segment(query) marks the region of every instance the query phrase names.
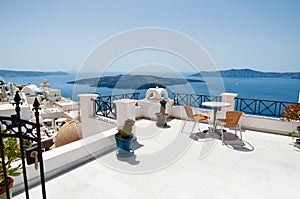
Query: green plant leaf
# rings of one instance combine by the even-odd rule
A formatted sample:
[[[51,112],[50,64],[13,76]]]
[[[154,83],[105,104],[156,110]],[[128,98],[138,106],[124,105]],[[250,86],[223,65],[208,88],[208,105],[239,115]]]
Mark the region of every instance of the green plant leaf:
[[[11,137],[3,139],[4,149],[4,155],[6,160],[5,164],[6,170],[8,176],[19,176],[21,173],[22,175],[22,164],[17,164],[19,163],[15,161],[21,159],[21,148],[19,144],[18,139],[14,137]],[[2,165],[1,163],[0,166],[0,183],[3,179],[3,174],[2,169],[3,171]],[[24,148],[27,148],[25,145]]]

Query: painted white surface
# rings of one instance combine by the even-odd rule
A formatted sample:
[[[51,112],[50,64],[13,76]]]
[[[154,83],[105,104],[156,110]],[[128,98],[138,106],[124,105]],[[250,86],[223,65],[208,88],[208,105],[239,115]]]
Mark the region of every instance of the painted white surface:
[[[54,103],[59,106],[63,111],[67,111],[78,110],[79,106],[78,108],[78,103],[70,100],[71,101],[67,100],[63,100],[65,101],[59,101]]]
[[[149,88],[146,93],[146,97],[145,99],[157,100],[168,99],[168,93],[164,88],[160,88],[156,87],[157,88]]]
[[[291,132],[295,130],[297,126],[300,126],[300,122],[283,122],[277,118],[265,117],[249,115],[244,114],[241,119],[242,128],[247,129],[257,130],[265,132],[287,135]],[[156,120],[156,113],[160,111],[160,104],[158,100],[148,100],[137,100],[138,106],[135,106],[134,103],[123,103],[126,104],[131,104],[131,109],[128,113],[135,115],[135,119],[144,118],[152,120]],[[92,95],[86,100],[81,101],[82,107],[85,107],[82,112],[83,126],[87,131],[83,130],[87,136],[94,135],[96,134],[98,129],[101,128],[97,122],[93,115],[93,108],[94,106],[90,99],[96,96]],[[173,100],[168,100],[166,107],[166,113],[168,113],[170,117],[181,119],[186,119],[186,114],[184,110],[183,106],[173,106]],[[192,107],[194,114],[199,113],[209,116],[212,119],[212,111],[210,110],[196,108]],[[233,102],[235,94],[226,94],[228,103]],[[222,118],[222,113],[218,112],[217,114],[217,118]],[[124,115],[124,118],[127,117],[121,109],[121,115]],[[229,108],[234,109],[233,103]]]
[[[246,115],[244,114],[241,118],[241,124],[242,128],[247,129],[255,130],[272,133],[286,135],[291,132],[296,130],[297,126],[300,126],[300,122],[289,122],[285,121],[285,122],[282,121],[278,118],[274,118],[259,116]]]
[[[50,180],[46,183],[48,198],[64,198],[81,199],[86,197],[111,199],[120,198],[154,198],[161,199],[170,198],[179,199],[183,198],[196,199],[202,198],[217,199],[222,198],[226,199],[239,198],[248,199],[283,198],[296,199],[300,196],[294,192],[300,178],[300,161],[299,157],[300,149],[293,144],[293,140],[289,137],[246,130],[243,135],[246,147],[233,147],[222,145],[220,139],[192,140],[189,134],[180,134],[182,140],[191,140],[191,145],[178,160],[166,167],[153,172],[141,174],[131,174],[124,172],[119,172],[103,164],[107,160],[114,161],[121,165],[134,169],[136,165],[132,165],[125,161],[118,160],[114,151],[110,153],[106,153],[92,161],[87,162],[68,171]],[[159,135],[143,141],[144,146],[136,150],[136,160],[140,160],[140,155],[159,150],[166,143],[170,143],[167,134],[177,133],[184,122],[177,120],[172,120],[169,124],[171,128],[162,129]],[[39,186],[30,190],[30,198],[40,198],[41,194]],[[203,151],[207,145],[214,147],[206,157],[200,158]],[[149,120],[140,120],[136,122],[137,129],[149,124]],[[25,198],[23,194],[13,197],[17,199]],[[58,168],[61,162],[57,161],[52,164]],[[200,124],[201,129],[206,128],[207,124]],[[188,122],[187,127],[192,127],[193,123]],[[155,125],[155,121],[150,121],[151,125]],[[159,144],[154,140],[160,140]],[[141,160],[140,164],[146,164]]]
[[[137,100],[139,107],[136,107],[135,112],[136,110],[136,118],[144,118],[154,120],[156,120],[156,113],[159,113],[160,111],[161,103],[160,105],[160,100],[153,100],[146,99],[142,100]],[[170,115],[172,110],[173,100],[167,99],[166,98],[167,103],[166,104],[166,113]]]
[[[226,112],[229,111],[234,111],[235,105],[235,97],[239,94],[235,93],[221,93],[222,102],[225,102],[230,104],[230,106],[226,107],[222,107],[219,117],[219,118],[224,119],[226,118]]]
[[[105,154],[115,148],[113,136],[116,132],[116,128],[101,133],[102,121],[94,117],[94,111],[93,100],[98,96],[93,94],[85,94],[80,97],[84,139],[44,153],[45,172],[48,177],[61,174],[47,183],[48,198],[81,198],[89,192],[89,197],[114,198],[124,197],[129,198],[165,198],[171,195],[175,198],[198,198],[203,196],[211,198],[297,198],[293,185],[297,183],[300,177],[300,162],[299,155],[300,149],[296,147],[290,137],[264,133],[245,129],[253,129],[275,133],[286,134],[296,128],[300,124],[296,122],[283,122],[278,119],[246,115],[242,116],[241,122],[243,129],[243,139],[248,147],[253,147],[254,150],[231,148],[222,145],[218,138],[211,140],[193,141],[191,146],[180,159],[170,166],[157,172],[139,175],[132,175],[115,171],[99,163],[102,158],[115,158],[115,152]],[[168,133],[176,134],[182,127],[184,121],[175,119],[167,123],[171,128],[161,129],[162,137],[151,136],[157,140],[144,140],[144,146],[137,150],[135,154],[152,153],[165,147],[170,141]],[[143,100],[138,102],[139,106],[135,107],[136,116],[150,116],[159,110],[160,105]],[[186,115],[182,106],[172,106],[171,99],[166,111],[173,117],[185,119]],[[156,128],[154,121],[144,120],[138,120],[135,134],[139,136],[139,129],[143,129],[143,133],[147,133],[147,129]],[[198,159],[205,144],[213,144],[214,148],[206,158]],[[28,176],[32,183],[37,181],[38,174],[32,166],[28,166]],[[15,191],[21,190],[22,176],[15,180]],[[38,187],[31,190],[32,198],[39,198],[40,192]],[[211,111],[192,108],[195,113],[209,114]],[[97,157],[97,161],[92,161],[79,167],[78,165],[88,161],[91,157]],[[184,139],[191,139],[190,134],[179,134]],[[200,123],[200,129],[207,129],[207,124]],[[122,191],[114,189],[121,186],[125,189]],[[23,194],[13,198],[24,198]],[[127,162],[119,162],[129,167]],[[281,189],[284,183],[285,188]],[[74,167],[71,171],[67,170]],[[68,172],[63,174],[60,172]]]
[[[13,104],[6,103],[2,103],[1,105],[0,103],[0,115],[2,116],[11,117],[9,116],[14,115],[16,114],[15,110],[15,106],[11,105]],[[20,106],[21,111],[20,114],[21,119],[28,120],[30,120],[30,108],[28,104],[25,104]]]
[[[59,173],[68,170],[76,165],[84,163],[90,159],[115,148],[115,144],[114,135],[116,131],[114,128],[113,130],[101,133],[98,132],[96,135],[85,138],[57,148],[43,153],[44,166],[46,179]],[[29,165],[27,168],[27,175],[31,185],[32,184],[39,182],[40,178],[39,173],[40,172],[35,170],[33,165]],[[23,190],[23,177],[22,175],[15,178],[14,187],[14,191],[18,192]],[[41,198],[39,197],[33,197],[36,198]]]
[[[99,96],[96,94],[82,94],[78,95],[80,99],[80,105],[81,103],[80,109],[82,125],[82,136],[84,137],[88,137],[96,134],[100,131],[101,127],[97,121],[94,116],[95,115],[94,111],[95,107],[95,102],[94,100]]]
[[[122,129],[126,120],[131,119],[135,120],[136,119],[135,106],[136,100],[128,99],[119,99],[121,100],[116,100],[112,102],[116,105],[116,115],[117,125],[119,129]]]

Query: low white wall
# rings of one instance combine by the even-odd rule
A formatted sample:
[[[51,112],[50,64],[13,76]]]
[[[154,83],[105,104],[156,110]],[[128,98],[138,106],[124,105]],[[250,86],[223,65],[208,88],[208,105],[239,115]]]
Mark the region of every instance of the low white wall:
[[[242,117],[240,122],[243,129],[255,130],[258,131],[277,134],[286,135],[291,132],[296,130],[297,126],[300,126],[300,122],[283,122],[278,118],[265,117],[261,116],[250,115],[244,114]],[[170,111],[170,116],[175,118],[182,119],[186,119],[187,115],[186,114],[183,106],[172,106],[171,110]],[[212,117],[212,111],[203,109],[195,108],[193,106],[193,113],[200,113],[207,116]]]
[[[10,117],[12,115],[16,115],[15,108],[16,107],[11,104],[1,104],[0,107],[0,115],[3,116]],[[21,105],[20,108],[21,112],[20,110],[20,115],[21,119],[26,120],[30,120],[30,107],[27,105]]]
[[[64,113],[63,111],[58,111],[56,112],[44,112],[40,114],[42,118],[49,118],[54,119],[55,118],[59,118],[63,117]]]
[[[64,102],[55,102],[56,105],[60,107],[63,111],[67,111],[78,110],[79,106],[78,108],[78,103],[76,102],[71,101],[68,101]]]
[[[244,114],[241,119],[242,128],[247,129],[277,134],[288,135],[288,133],[296,130],[297,126],[300,126],[300,122],[282,122],[280,119],[276,118],[248,115]],[[93,94],[87,95],[80,95],[81,99],[81,110],[82,115],[83,131],[84,137],[94,135],[101,129],[101,125],[97,121],[94,116],[94,107],[93,103],[91,99],[95,98],[98,96]],[[156,120],[156,115],[154,114],[160,112],[160,105],[159,100],[150,100],[146,99],[144,100],[137,100],[138,106],[135,106],[135,118],[144,118],[154,120]],[[166,107],[166,113],[168,113],[170,117],[181,119],[186,119],[187,115],[186,114],[183,106],[173,106],[173,100],[168,100]],[[196,108],[192,107],[194,114],[199,113],[206,115],[212,118],[212,112],[211,110]],[[220,117],[222,113],[218,113],[217,117]]]
[[[297,126],[300,126],[300,122],[283,122],[278,118],[273,118],[260,116],[250,115],[246,115],[246,114],[242,116],[241,120],[241,124],[242,128],[247,129],[260,131],[265,132],[273,133],[277,134],[286,135],[291,132],[296,130]]]
[[[99,132],[95,135],[57,148],[43,153],[45,176],[46,180],[60,173],[84,163],[98,156],[114,149],[115,147],[114,131],[104,131],[106,132],[99,133]],[[30,165],[26,167],[27,171],[27,175],[29,183],[32,187],[35,184],[40,183],[40,172],[35,170],[34,165]],[[21,175],[17,177],[16,176],[12,193],[17,194],[24,191],[23,184],[23,176]]]
[[[135,109],[136,118],[144,118],[152,120],[156,120],[156,113],[159,113],[161,105],[160,104],[160,100],[156,100],[146,99],[144,100],[137,100],[138,104],[138,105]],[[168,99],[167,101],[166,108],[166,113],[170,115],[172,111],[173,100]]]
[[[117,131],[104,131],[108,126],[103,126],[103,122],[95,117],[94,112],[94,99],[99,95],[91,94],[84,94],[79,96],[81,104],[81,114],[83,139],[57,148],[43,153],[45,176],[46,180],[51,178],[60,173],[84,163],[89,160],[114,149],[115,147],[115,142],[114,135]],[[27,172],[28,181],[30,186],[40,183],[40,172],[35,170],[33,165],[28,165],[30,166],[26,166]],[[13,192],[15,195],[20,193],[24,191],[23,177],[22,175],[15,178],[15,184],[14,182]]]

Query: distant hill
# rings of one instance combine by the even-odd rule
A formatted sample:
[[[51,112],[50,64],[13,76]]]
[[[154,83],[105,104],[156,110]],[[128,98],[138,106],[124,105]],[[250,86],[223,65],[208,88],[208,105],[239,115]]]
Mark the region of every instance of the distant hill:
[[[0,77],[17,77],[34,76],[40,76],[57,75],[66,75],[69,73],[59,71],[55,72],[48,72],[32,71],[21,71],[5,70],[0,70]]]
[[[106,76],[98,78],[90,78],[73,81],[67,82],[69,84],[85,84],[89,85],[93,87],[106,87],[111,88],[132,89],[147,89],[153,87],[157,85],[160,87],[164,87],[168,86],[181,84],[185,84],[188,82],[204,82],[201,80],[186,79],[176,78],[165,78],[156,76],[148,75],[118,75],[116,76]]]
[[[296,79],[300,79],[300,72],[285,72],[281,73],[273,72],[262,72],[249,69],[229,69],[231,70],[212,71],[202,71],[201,73],[197,73],[190,75],[193,76],[203,76],[207,77],[220,76],[220,75],[223,77],[243,77],[248,78],[257,77],[276,78],[285,78]]]

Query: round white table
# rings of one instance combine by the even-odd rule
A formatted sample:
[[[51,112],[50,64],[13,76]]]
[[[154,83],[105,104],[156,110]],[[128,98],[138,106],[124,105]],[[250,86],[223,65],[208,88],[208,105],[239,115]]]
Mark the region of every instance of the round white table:
[[[216,120],[216,116],[218,108],[225,107],[229,107],[230,105],[230,103],[222,102],[203,102],[202,104],[203,106],[212,107],[213,109],[213,128],[212,132],[216,132],[216,128],[217,124]]]

